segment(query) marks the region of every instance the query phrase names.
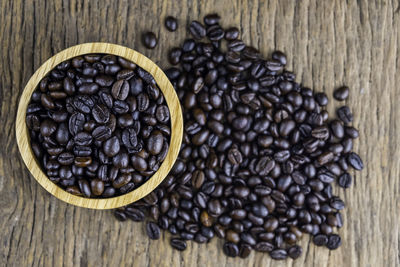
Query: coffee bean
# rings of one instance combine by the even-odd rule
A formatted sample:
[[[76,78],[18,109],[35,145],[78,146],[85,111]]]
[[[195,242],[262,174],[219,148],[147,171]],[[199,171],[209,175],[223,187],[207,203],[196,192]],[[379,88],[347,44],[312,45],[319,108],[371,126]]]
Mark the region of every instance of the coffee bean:
[[[158,225],[156,223],[152,222],[148,222],[146,225],[146,231],[149,238],[155,240],[160,238],[160,229]]]
[[[336,137],[340,139],[344,137],[344,128],[342,124],[339,120],[333,120],[330,126],[333,133]]]
[[[157,120],[163,123],[165,123],[170,120],[168,119],[170,118],[169,111],[168,107],[165,105],[161,105],[157,107],[156,112],[156,116]]]
[[[238,165],[242,163],[243,159],[241,152],[236,148],[233,148],[228,151],[228,158],[230,162],[234,165]]]
[[[139,171],[143,171],[147,170],[147,166],[148,166],[147,162],[142,157],[136,156],[135,155],[131,157],[131,161],[134,168]]]
[[[172,32],[176,31],[176,30],[178,26],[177,19],[171,16],[167,16],[169,17],[166,17],[165,22],[165,27],[166,27],[168,31]]]
[[[170,241],[171,246],[176,249],[180,251],[181,251],[185,250],[187,246],[186,241],[183,240],[178,238],[172,238]]]
[[[237,245],[233,243],[229,242],[226,242],[223,246],[223,250],[226,255],[230,257],[234,257],[238,256],[239,252],[239,249]]]
[[[358,138],[359,134],[358,130],[356,128],[347,126],[345,128],[346,137],[347,136],[353,139],[354,139]]]
[[[339,101],[342,101],[348,98],[349,94],[349,88],[346,86],[342,86],[344,87],[341,87],[335,90],[333,94],[334,98]]]
[[[265,242],[266,241],[262,242],[258,242],[254,247],[255,250],[261,252],[272,252],[274,249],[274,245],[269,242]]]
[[[160,153],[162,149],[163,145],[163,136],[161,132],[159,131],[153,131],[149,138],[148,139],[147,148],[150,153],[154,155],[156,155]]]
[[[345,106],[343,106],[338,109],[337,110],[337,115],[341,121],[342,121],[346,124],[348,124],[352,122],[353,120],[353,115],[350,110],[349,107]]]
[[[274,51],[272,54],[272,59],[279,61],[282,65],[286,65],[287,61],[286,56],[283,52],[279,51]]]
[[[125,213],[128,218],[134,221],[139,222],[144,220],[144,213],[140,210],[136,208],[131,207],[127,207],[125,210]]]
[[[60,164],[63,165],[71,165],[74,161],[74,155],[68,152],[64,152],[64,153],[59,154],[57,159]]]
[[[218,25],[214,25],[212,26],[207,28],[207,35],[209,39],[209,40],[214,41],[218,41],[222,39],[224,37],[225,33],[223,29]]]
[[[40,131],[41,135],[46,137],[51,135],[57,130],[57,126],[55,122],[53,120],[45,119],[40,125]]]
[[[240,236],[241,241],[246,243],[252,246],[256,245],[256,241],[250,234],[246,233],[241,233]]]
[[[250,255],[251,251],[251,246],[247,244],[241,244],[239,250],[239,256],[242,258],[246,258]]]
[[[239,30],[235,27],[230,27],[232,28],[228,28],[225,32],[225,39],[230,41],[233,40],[237,39],[239,35]]]
[[[98,179],[95,179],[90,182],[91,187],[91,191],[92,191],[94,195],[98,196],[102,194],[104,191],[104,182],[102,180]]]
[[[287,252],[290,258],[295,259],[299,258],[302,253],[302,248],[300,246],[296,245],[291,247],[290,247]]]
[[[352,152],[347,156],[347,160],[350,165],[356,170],[362,170],[364,167],[363,163],[361,159],[357,153]]]
[[[343,174],[338,178],[338,185],[343,188],[349,188],[351,186],[352,182],[352,176],[348,173],[347,172]]]
[[[314,244],[318,246],[323,246],[327,244],[328,242],[328,238],[327,236],[322,234],[319,234],[315,236],[314,235],[313,240]]]
[[[91,95],[96,93],[99,89],[99,88],[98,84],[94,83],[83,83],[82,85],[78,87],[78,91],[79,93],[84,94]]]
[[[335,209],[340,210],[344,209],[344,205],[345,206],[343,201],[337,197],[334,197],[330,199],[330,203],[329,203],[331,207]]]
[[[196,21],[192,21],[189,27],[189,30],[192,35],[195,39],[200,39],[206,36],[206,30],[202,24],[200,22]]]
[[[116,155],[120,150],[120,145],[119,141],[117,137],[112,137],[110,138],[104,142],[103,146],[103,150],[105,154],[109,157],[112,157]]]
[[[287,250],[281,249],[276,249],[274,250],[270,252],[269,251],[269,255],[270,255],[272,259],[278,260],[282,260],[286,259],[288,255],[286,251]]]
[[[84,180],[78,180],[78,183],[80,191],[84,194],[85,197],[91,197],[92,193],[90,189],[90,187],[88,181]]]
[[[130,89],[129,83],[125,80],[117,80],[112,87],[111,92],[112,96],[117,100],[125,100],[127,97],[129,93]]]
[[[328,249],[333,250],[337,249],[341,244],[341,239],[339,235],[333,234],[328,237],[328,241],[326,245]]]
[[[87,146],[91,144],[92,142],[92,136],[89,134],[85,132],[78,132],[74,137],[74,141],[76,145],[83,146]]]
[[[204,17],[204,23],[209,26],[214,25],[219,23],[220,17],[218,14],[214,13],[213,14],[209,14]]]
[[[144,46],[149,49],[154,49],[157,44],[157,38],[153,32],[147,32],[142,35],[142,41]]]
[[[110,138],[112,134],[111,130],[109,127],[105,126],[97,126],[92,132],[92,137],[99,141],[104,141]]]

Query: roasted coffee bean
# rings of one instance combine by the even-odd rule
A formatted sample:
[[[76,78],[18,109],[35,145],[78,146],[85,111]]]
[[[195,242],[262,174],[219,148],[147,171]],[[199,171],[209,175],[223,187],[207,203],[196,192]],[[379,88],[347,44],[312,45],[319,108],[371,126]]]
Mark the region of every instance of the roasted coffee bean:
[[[89,134],[85,132],[78,132],[74,137],[74,142],[76,145],[83,146],[87,146],[91,144],[92,142],[92,136]]]
[[[358,138],[359,134],[358,130],[356,128],[347,126],[345,128],[345,132],[346,136],[350,137],[350,138],[354,139]]]
[[[269,251],[269,255],[270,255],[272,259],[278,260],[282,260],[286,259],[288,255],[286,251],[287,250],[281,249],[276,249],[274,250],[270,252]]]
[[[339,120],[333,120],[330,125],[332,132],[337,138],[342,139],[344,136],[344,128],[342,124]]]
[[[242,258],[246,258],[250,255],[251,251],[251,249],[252,249],[250,245],[246,244],[241,244],[239,248],[239,256]]]
[[[349,94],[349,88],[346,86],[342,86],[344,87],[341,87],[335,90],[333,94],[334,98],[339,101],[342,101],[348,98]]]
[[[337,110],[337,115],[341,121],[342,121],[346,124],[348,124],[352,122],[353,120],[353,114],[351,112],[349,107],[347,106],[343,106],[338,109]]]
[[[126,80],[117,80],[112,87],[111,92],[112,96],[117,100],[124,100],[127,98],[130,89],[129,84]]]
[[[288,255],[293,259],[297,259],[302,253],[302,248],[300,246],[296,245],[291,247],[287,250]]]
[[[96,93],[99,89],[99,88],[98,84],[94,83],[83,83],[82,85],[78,87],[78,91],[79,93],[84,94],[91,95]]]
[[[88,181],[84,180],[78,180],[78,182],[79,188],[82,193],[85,197],[91,197],[92,193],[90,189],[90,185],[89,185]]]
[[[226,255],[230,257],[234,257],[238,256],[239,252],[239,249],[237,245],[233,243],[229,242],[226,242],[223,246],[223,250]]]
[[[104,182],[102,180],[98,179],[95,179],[90,182],[91,187],[91,191],[92,191],[94,195],[98,196],[102,194],[104,191]]]
[[[190,32],[195,39],[201,39],[206,36],[206,30],[202,24],[200,22],[196,21],[192,21],[189,27]]]
[[[343,188],[349,188],[351,186],[352,182],[352,176],[348,173],[347,172],[343,174],[338,178],[338,185]]]
[[[139,171],[143,171],[147,170],[147,168],[148,164],[147,164],[146,160],[139,156],[134,155],[134,156],[131,157],[131,161],[134,168]]]
[[[228,28],[225,32],[225,39],[230,41],[233,40],[237,39],[239,35],[239,30],[235,27],[230,27],[232,28]]]
[[[111,130],[109,127],[105,126],[97,126],[92,132],[92,137],[99,141],[104,141],[110,138],[112,134]]]
[[[214,13],[210,14],[209,14],[204,17],[204,23],[209,26],[214,25],[219,23],[220,17],[218,14]]]
[[[151,135],[149,136],[147,146],[148,151],[152,154],[155,155],[159,154],[161,152],[163,145],[163,136],[161,132],[159,131],[153,131]]]
[[[103,145],[103,150],[105,154],[109,157],[113,157],[114,156],[119,152],[120,148],[120,143],[118,138],[114,136],[105,141]]]
[[[131,207],[127,207],[125,210],[125,213],[128,218],[134,221],[138,222],[143,221],[145,216],[143,212],[139,209]]]
[[[125,221],[127,217],[123,210],[116,209],[114,212],[114,216],[118,219],[117,220],[121,221]]]
[[[176,249],[180,251],[182,251],[186,249],[187,245],[185,240],[177,238],[172,238],[170,241],[171,246]]]
[[[315,236],[314,235],[313,240],[314,244],[318,246],[323,246],[327,244],[328,242],[328,238],[327,236],[322,234],[319,234]]]
[[[156,240],[160,238],[160,229],[158,225],[156,223],[152,222],[148,222],[146,225],[146,230],[147,234],[150,239]]]
[[[47,137],[51,135],[57,130],[57,126],[55,122],[53,120],[47,119],[40,124],[40,132],[42,136]]]
[[[340,236],[336,234],[333,234],[328,237],[328,241],[326,245],[328,249],[333,250],[337,249],[341,244],[341,240]]]
[[[286,56],[283,52],[279,51],[274,51],[272,54],[272,59],[279,61],[282,65],[286,65],[287,61]]]
[[[176,31],[176,30],[178,26],[177,19],[171,16],[167,16],[169,17],[166,17],[164,24],[168,31],[172,32]]]
[[[142,41],[144,46],[149,49],[154,49],[157,44],[157,38],[153,32],[147,32],[142,35]]]
[[[353,152],[352,152],[347,156],[347,160],[350,165],[356,170],[362,170],[364,167],[363,162],[359,156],[359,155]]]
[[[270,252],[274,250],[274,245],[272,243],[263,241],[264,242],[258,242],[254,247],[255,250],[261,252]]]

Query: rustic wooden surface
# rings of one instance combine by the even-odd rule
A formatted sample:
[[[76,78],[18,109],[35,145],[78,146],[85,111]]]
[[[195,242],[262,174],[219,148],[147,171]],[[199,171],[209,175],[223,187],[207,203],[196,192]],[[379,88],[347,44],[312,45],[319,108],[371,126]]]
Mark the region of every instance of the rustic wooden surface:
[[[400,266],[399,212],[400,208],[400,110],[399,105],[400,89],[400,32],[400,2],[393,0],[325,1],[315,0],[293,1],[220,1],[162,1],[76,1],[42,1],[0,0],[0,123],[0,208],[0,265],[21,266],[253,266]],[[345,226],[339,231],[343,238],[343,246],[335,252],[312,245],[307,237],[302,240],[304,252],[300,259],[281,262],[271,261],[268,255],[253,252],[247,260],[226,258],[221,251],[221,241],[216,239],[208,245],[189,244],[186,252],[180,253],[168,247],[169,234],[164,234],[160,241],[150,241],[145,237],[143,225],[131,222],[121,223],[116,221],[108,211],[96,211],[73,207],[50,196],[28,173],[18,153],[15,137],[14,124],[19,96],[28,79],[45,60],[65,48],[79,43],[98,41],[117,43],[136,49],[157,62],[166,62],[166,49],[184,38],[186,21],[199,18],[211,11],[217,11],[223,16],[222,25],[238,25],[244,32],[241,37],[268,55],[275,47],[289,54],[289,68],[295,71],[303,84],[331,94],[333,88],[346,83],[352,89],[348,102],[355,114],[355,126],[360,129],[361,137],[355,147],[366,163],[365,171],[356,174],[354,186],[345,192],[338,190],[348,205],[344,212]],[[153,51],[145,50],[139,40],[141,30],[153,30],[160,38],[159,46]],[[159,27],[166,14],[179,17],[180,27],[176,33],[168,34],[164,27]],[[328,110],[334,111],[332,102]]]
[[[114,44],[101,42],[92,42],[73,46],[61,51],[46,61],[32,76],[25,87],[20,97],[16,119],[16,135],[17,143],[21,156],[30,172],[33,177],[50,193],[61,200],[77,206],[95,209],[113,209],[125,206],[142,198],[153,191],[163,180],[166,177],[173,166],[178,155],[182,141],[183,129],[183,122],[182,113],[177,95],[172,85],[162,70],[152,61],[141,53],[126,47]],[[94,53],[111,54],[122,57],[135,63],[153,76],[164,96],[171,115],[171,134],[170,147],[164,161],[158,170],[153,174],[149,180],[133,191],[121,196],[105,199],[87,198],[70,194],[52,182],[41,169],[30,146],[29,135],[25,120],[27,108],[32,94],[42,79],[47,76],[49,72],[62,62],[75,57]]]

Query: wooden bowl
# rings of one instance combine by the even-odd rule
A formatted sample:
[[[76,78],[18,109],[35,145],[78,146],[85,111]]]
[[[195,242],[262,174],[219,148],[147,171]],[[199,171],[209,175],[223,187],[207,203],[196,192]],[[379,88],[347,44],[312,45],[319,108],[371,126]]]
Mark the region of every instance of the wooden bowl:
[[[18,147],[23,160],[34,178],[52,195],[70,204],[82,207],[96,209],[112,209],[127,205],[144,197],[155,189],[163,180],[167,175],[174,164],[179,152],[182,140],[183,132],[183,124],[182,113],[179,100],[173,87],[169,80],[161,69],[147,57],[131,49],[118,45],[106,43],[86,43],[71,47],[60,52],[49,59],[35,72],[28,82],[21,96],[18,108],[16,120],[16,135]],[[53,69],[60,63],[73,57],[92,53],[111,54],[122,57],[135,63],[148,72],[154,77],[166,100],[170,112],[171,128],[171,133],[169,146],[169,150],[165,159],[156,173],[138,188],[126,194],[116,197],[100,199],[92,198],[85,198],[68,193],[50,180],[41,169],[31,148],[30,143],[30,138],[25,120],[27,107],[30,101],[33,92],[41,80]]]

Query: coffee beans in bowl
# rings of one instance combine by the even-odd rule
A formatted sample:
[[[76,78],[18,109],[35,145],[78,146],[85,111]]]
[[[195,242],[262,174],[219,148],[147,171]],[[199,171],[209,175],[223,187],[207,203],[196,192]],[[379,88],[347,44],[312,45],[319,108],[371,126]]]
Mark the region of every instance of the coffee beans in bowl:
[[[103,43],[89,43],[75,46],[62,51],[45,62],[30,79],[22,94],[18,108],[16,127],[17,142],[22,158],[35,179],[50,193],[68,203],[84,207],[99,209],[108,209],[123,206],[142,198],[154,190],[166,176],[172,167],[178,154],[182,138],[182,115],[178,99],[169,80],[159,67],[147,58],[134,50],[118,45]]]
[[[167,155],[171,131],[169,110],[163,95],[151,75],[135,64],[121,57],[104,54],[91,54],[73,58],[60,64],[45,77],[41,81],[38,87],[33,93],[27,111],[26,122],[29,129],[32,149],[38,161],[50,180],[72,194],[87,197],[112,197],[130,192],[141,185],[156,172]]]

